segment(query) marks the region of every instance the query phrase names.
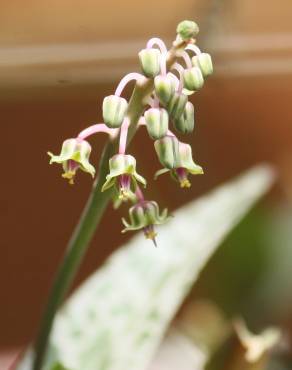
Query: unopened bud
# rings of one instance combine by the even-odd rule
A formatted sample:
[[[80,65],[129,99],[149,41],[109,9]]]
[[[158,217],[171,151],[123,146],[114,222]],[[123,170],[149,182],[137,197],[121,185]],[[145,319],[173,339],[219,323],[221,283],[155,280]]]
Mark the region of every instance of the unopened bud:
[[[188,100],[187,96],[183,94],[175,92],[175,93],[171,99],[167,106],[167,109],[170,115],[173,119],[177,119],[180,118],[184,111],[186,104]]]
[[[127,101],[123,98],[115,95],[112,95],[105,97],[103,101],[103,119],[106,125],[111,128],[119,128],[124,120],[128,105]]]
[[[188,40],[192,38],[195,38],[199,31],[199,29],[198,25],[194,22],[192,21],[186,20],[179,23],[176,30],[178,35],[179,35],[182,40]]]
[[[176,168],[178,164],[179,156],[179,143],[178,139],[174,136],[166,136],[163,138],[155,141],[154,146],[160,162],[165,168],[170,169]]]
[[[152,78],[156,76],[160,73],[160,60],[161,54],[159,50],[157,49],[151,48],[147,48],[149,49],[144,49],[139,52],[139,58],[141,67],[143,72],[146,77]]]
[[[204,80],[203,75],[200,68],[198,67],[192,67],[192,68],[185,70],[183,75],[184,81],[184,87],[189,90],[194,91],[201,89],[204,84]]]
[[[173,80],[170,75],[162,76],[161,75],[155,77],[154,82],[155,92],[161,103],[165,106],[168,104],[172,97],[175,91],[175,85]]]
[[[213,72],[213,67],[212,60],[210,54],[206,53],[202,53],[197,56],[197,58],[198,64],[204,77],[206,77],[212,74]]]
[[[146,123],[147,130],[149,135],[152,139],[159,139],[163,137],[167,134],[168,128],[168,123],[169,119],[168,114],[166,110],[162,108],[151,108],[146,111],[144,115]]]
[[[174,120],[174,126],[178,132],[185,134],[191,133],[193,131],[194,127],[194,107],[192,103],[191,102],[187,102],[183,113],[179,119]]]

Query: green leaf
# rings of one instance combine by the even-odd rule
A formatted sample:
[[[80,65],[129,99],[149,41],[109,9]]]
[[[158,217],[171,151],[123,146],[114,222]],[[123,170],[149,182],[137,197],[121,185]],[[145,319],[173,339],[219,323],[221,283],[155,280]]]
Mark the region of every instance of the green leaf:
[[[273,170],[266,166],[259,166],[231,182],[220,187],[206,196],[183,207],[175,213],[175,217],[167,224],[158,228],[158,248],[154,248],[141,234],[133,237],[131,241],[112,255],[104,266],[87,280],[73,295],[58,314],[51,339],[51,349],[54,359],[70,370],[146,370],[158,347],[169,324],[207,261],[226,236],[252,206],[270,187],[274,178]]]

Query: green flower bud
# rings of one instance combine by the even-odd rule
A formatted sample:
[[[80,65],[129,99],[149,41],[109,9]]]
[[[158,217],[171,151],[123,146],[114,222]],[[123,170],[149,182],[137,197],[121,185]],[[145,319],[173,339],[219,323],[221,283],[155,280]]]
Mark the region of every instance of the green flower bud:
[[[102,112],[103,110],[103,118],[106,125],[111,128],[119,128],[124,120],[128,105],[127,101],[123,98],[115,95],[111,95],[104,98],[103,103]]]
[[[91,151],[91,146],[87,141],[79,139],[73,138],[64,141],[61,151],[60,155],[54,155],[48,151],[48,155],[52,158],[50,160],[50,164],[54,163],[58,163],[62,164],[64,172],[62,176],[63,178],[68,179],[70,184],[74,184],[74,178],[79,167],[81,170],[90,174],[93,178],[95,174],[95,169],[89,162],[89,158]]]
[[[136,160],[133,156],[124,154],[118,154],[109,159],[109,165],[110,173],[106,177],[106,181],[103,186],[101,190],[102,192],[106,190],[115,185],[117,185],[119,192],[119,196],[121,200],[128,200],[131,196],[131,188],[132,184],[135,190],[136,186],[138,181],[139,182],[146,186],[146,180],[142,176],[137,173],[136,168]]]
[[[146,123],[147,130],[150,137],[155,140],[163,137],[167,134],[168,128],[169,117],[167,112],[165,109],[161,108],[151,108],[146,111],[144,115]]]
[[[183,75],[184,81],[184,87],[189,90],[194,91],[201,89],[204,84],[204,80],[203,75],[200,68],[198,67],[192,67],[192,68],[185,70]]]
[[[199,31],[199,27],[198,26],[195,22],[186,20],[179,23],[176,30],[178,35],[179,35],[182,40],[188,40],[192,38],[195,38]]]
[[[176,168],[178,164],[179,154],[179,143],[178,139],[174,136],[166,136],[163,138],[155,141],[154,146],[160,162],[166,169],[171,169]]]
[[[154,82],[155,92],[161,103],[165,106],[168,104],[172,97],[175,91],[175,85],[173,80],[169,74],[165,76],[156,76],[154,80]]]
[[[141,67],[143,72],[146,77],[151,78],[155,77],[156,76],[160,73],[160,60],[161,54],[159,50],[157,49],[151,48],[147,48],[149,49],[144,49],[139,52],[139,58]]]
[[[207,77],[213,73],[213,67],[212,60],[210,54],[206,53],[202,53],[197,56],[197,58],[198,64],[204,77]]]
[[[160,215],[158,204],[153,201],[141,201],[129,209],[129,214],[130,222],[127,222],[123,217],[122,221],[125,227],[122,231],[123,232],[138,230],[143,229],[146,238],[153,240],[154,244],[157,245],[155,240],[156,234],[153,226],[163,224],[169,220],[168,212],[165,208]]]
[[[174,120],[174,126],[178,132],[182,133],[183,134],[187,134],[192,132],[194,128],[194,107],[192,103],[191,102],[187,102],[183,113],[179,119]]]
[[[169,103],[167,105],[167,109],[170,115],[173,119],[177,119],[180,118],[184,111],[186,104],[188,100],[187,96],[183,94],[175,92]]]

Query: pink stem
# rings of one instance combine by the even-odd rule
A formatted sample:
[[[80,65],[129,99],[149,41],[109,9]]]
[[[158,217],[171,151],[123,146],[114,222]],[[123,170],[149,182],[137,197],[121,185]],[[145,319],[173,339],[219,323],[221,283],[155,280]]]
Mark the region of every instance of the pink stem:
[[[92,135],[96,133],[101,133],[99,132],[107,133],[111,138],[112,139],[117,135],[118,129],[113,129],[108,127],[103,123],[98,123],[100,124],[95,124],[85,129],[79,133],[77,138],[83,140]]]
[[[166,55],[168,51],[167,50],[165,43],[159,38],[151,38],[147,43],[146,47],[148,48],[152,48],[155,45],[157,45],[159,48],[161,52],[161,53]]]
[[[197,55],[201,54],[201,51],[198,46],[197,46],[193,44],[188,44],[185,49],[186,50],[190,50],[192,51]]]
[[[185,62],[186,66],[188,69],[192,68],[192,63],[191,59],[189,55],[186,51],[183,51],[181,55]]]
[[[137,81],[145,78],[144,76],[138,73],[134,72],[132,73],[130,73],[123,77],[116,89],[115,94],[116,96],[120,96],[125,87],[130,81],[135,80]]]
[[[137,185],[135,192],[135,194],[137,198],[137,199],[139,202],[143,202],[145,200],[144,197],[143,193],[140,187]]]
[[[178,71],[180,76],[178,89],[177,89],[179,93],[181,93],[183,88],[183,75],[184,69],[180,64],[176,63],[175,63],[172,68],[176,69]]]
[[[128,117],[125,117],[125,118],[122,124],[120,131],[119,151],[119,154],[125,154],[127,142],[127,138],[129,123],[130,123]]]

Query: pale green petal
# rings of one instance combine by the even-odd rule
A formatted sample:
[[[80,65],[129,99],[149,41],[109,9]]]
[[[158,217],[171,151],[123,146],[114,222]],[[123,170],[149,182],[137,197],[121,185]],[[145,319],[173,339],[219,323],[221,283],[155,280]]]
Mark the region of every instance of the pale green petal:
[[[69,140],[65,140],[62,146],[61,152],[60,155],[54,155],[50,152],[48,152],[48,154],[51,158],[50,160],[50,164],[55,163],[61,163],[70,159],[73,159],[74,153],[76,150],[76,148],[77,144],[76,139],[67,139]]]
[[[146,187],[147,182],[145,178],[140,175],[135,171],[132,175],[133,177],[133,179],[137,180],[139,182],[145,187]]]
[[[193,175],[204,174],[203,168],[200,166],[194,163],[191,167],[187,167],[186,169],[189,170],[187,171]]]
[[[155,181],[160,175],[161,175],[170,171],[170,170],[166,168],[162,168],[164,169],[161,169],[157,171],[156,172],[154,176]]]
[[[106,180],[102,187],[101,192],[103,192],[113,186],[116,180],[115,177],[113,177],[109,175],[107,175]]]

